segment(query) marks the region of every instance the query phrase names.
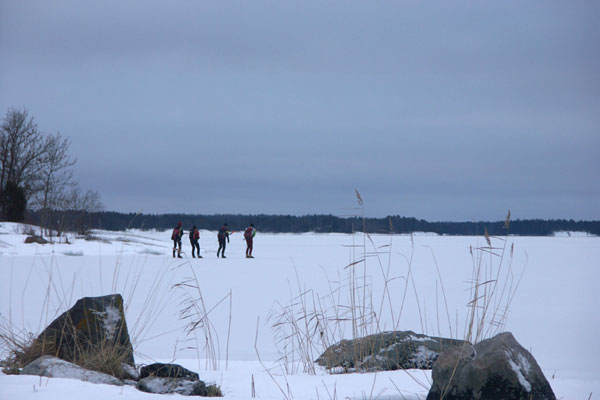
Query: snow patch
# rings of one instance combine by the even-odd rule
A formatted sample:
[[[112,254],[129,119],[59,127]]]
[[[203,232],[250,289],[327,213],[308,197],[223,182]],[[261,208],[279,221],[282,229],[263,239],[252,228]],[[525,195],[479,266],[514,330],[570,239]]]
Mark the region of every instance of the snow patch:
[[[146,386],[151,393],[159,393],[157,394],[167,393],[169,390],[168,386],[166,385],[164,380],[160,379],[149,379],[144,382]]]
[[[157,250],[148,248],[143,248],[139,253],[139,254],[150,255],[163,255],[166,253]]]
[[[556,231],[551,234],[551,236],[556,237],[579,237],[577,238],[586,237],[590,237],[595,236],[587,232],[575,231]]]
[[[114,339],[116,333],[120,327],[118,326],[121,321],[121,316],[118,309],[111,306],[107,306],[105,312],[100,312],[96,311],[92,312],[97,315],[102,319],[104,323],[104,327],[106,335],[106,338],[110,340]]]
[[[396,343],[391,345],[386,348],[381,349],[380,348],[379,353],[386,353],[386,354],[392,351],[399,343]]]
[[[529,361],[523,354],[519,353],[518,356],[519,365],[526,375],[529,375],[531,369],[531,365]]]
[[[529,362],[525,358],[522,354],[518,354],[518,364],[514,361],[513,361],[511,353],[508,351],[506,351],[506,355],[509,363],[511,367],[516,374],[520,384],[524,387],[527,392],[531,392],[531,385],[523,374],[523,370],[527,374],[531,367]]]
[[[414,363],[417,367],[421,368],[430,367],[432,363],[436,360],[438,356],[437,352],[431,350],[424,346],[419,346],[410,361]]]
[[[329,372],[332,374],[343,374],[347,371],[346,370],[344,367],[338,366],[330,369]]]
[[[194,387],[199,382],[185,379],[179,379],[155,377],[149,377],[139,381],[138,387],[139,389],[147,392],[159,394],[166,394],[175,393],[185,395],[192,395],[194,392]]]
[[[437,341],[429,337],[426,337],[420,338],[413,335],[411,335],[404,341],[409,340],[420,342],[432,341],[437,343]]]
[[[369,355],[365,357],[362,362],[365,363],[371,360],[372,359],[374,359],[378,361],[385,361],[386,359],[387,358],[380,355]],[[381,349],[379,353],[385,353],[385,349]]]
[[[386,353],[386,354],[394,350],[396,346],[400,345],[404,342],[410,341],[419,342],[424,342],[431,341],[437,343],[437,341],[433,339],[428,337],[420,338],[416,336],[412,335],[407,336],[409,337],[404,338],[398,342],[392,344],[386,348],[381,349],[380,348],[379,353]]]

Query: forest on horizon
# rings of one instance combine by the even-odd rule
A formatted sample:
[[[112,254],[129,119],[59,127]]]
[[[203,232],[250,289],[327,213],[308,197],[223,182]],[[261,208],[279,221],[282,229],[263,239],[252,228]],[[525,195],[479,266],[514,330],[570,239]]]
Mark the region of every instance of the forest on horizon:
[[[584,232],[594,235],[600,235],[600,221],[580,221],[561,219],[533,219],[513,220],[505,221],[451,222],[432,222],[411,217],[391,216],[379,218],[343,217],[331,215],[306,215],[302,216],[261,214],[257,215],[227,214],[206,215],[198,214],[141,214],[104,211],[98,212],[65,211],[55,217],[63,219],[61,224],[68,230],[80,232],[91,229],[102,229],[116,231],[131,229],[152,230],[169,230],[181,221],[185,230],[195,226],[202,230],[217,230],[226,222],[231,231],[240,231],[252,223],[260,232],[280,233],[301,233],[305,232],[328,233],[348,233],[357,232],[380,233],[398,233],[428,232],[444,235],[483,235],[486,230],[490,235],[503,236],[507,234],[527,236],[547,236],[557,232]],[[29,213],[27,222],[37,225],[40,221],[40,214],[34,211]]]

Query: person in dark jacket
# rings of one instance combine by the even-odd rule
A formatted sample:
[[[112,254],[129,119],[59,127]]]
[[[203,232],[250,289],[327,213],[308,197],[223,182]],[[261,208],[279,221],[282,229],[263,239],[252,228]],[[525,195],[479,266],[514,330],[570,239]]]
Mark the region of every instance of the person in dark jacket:
[[[226,241],[229,242],[229,237],[230,231],[228,231],[228,226],[226,222],[220,229],[217,234],[219,246],[217,253],[217,257],[219,257],[220,252],[221,254],[221,258],[226,258],[225,255]]]
[[[253,224],[249,224],[251,225],[245,229],[244,234],[244,238],[246,241],[247,245],[246,254],[246,258],[255,258],[252,256],[253,244],[253,239],[256,234],[256,229],[255,229]]]
[[[181,253],[182,242],[181,242],[183,234],[182,222],[178,222],[177,226],[173,229],[172,235],[171,238],[173,241],[173,258],[175,258],[176,254],[177,251],[177,256],[178,258],[182,258]]]
[[[204,258],[200,255],[199,236],[199,231],[196,226],[192,226],[194,227],[190,230],[189,237],[192,248],[192,257],[195,258],[195,251],[197,251],[197,257],[200,258]]]

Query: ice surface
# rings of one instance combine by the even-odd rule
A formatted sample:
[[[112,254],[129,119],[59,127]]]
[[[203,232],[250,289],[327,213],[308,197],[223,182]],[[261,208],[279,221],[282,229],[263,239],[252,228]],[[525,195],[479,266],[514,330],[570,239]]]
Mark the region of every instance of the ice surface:
[[[330,375],[318,366],[316,377],[300,372],[285,376],[269,318],[275,303],[286,304],[298,300],[299,287],[315,296],[326,309],[333,303],[348,303],[352,293],[345,284],[352,269],[346,265],[360,258],[364,249],[351,246],[362,242],[362,237],[343,234],[266,234],[259,231],[254,242],[254,259],[244,258],[245,244],[241,235],[234,233],[227,248],[227,259],[216,259],[216,232],[201,231],[200,245],[204,259],[190,259],[189,244],[184,241],[184,259],[172,259],[170,232],[123,232],[93,231],[97,240],[69,237],[70,244],[23,244],[26,236],[19,224],[0,223],[0,314],[16,328],[38,333],[82,297],[121,293],[137,363],[175,362],[200,373],[201,380],[219,385],[230,399],[250,399],[252,379],[260,399],[283,399],[278,387],[289,388],[295,399],[329,399],[335,392],[338,399],[374,398],[401,398],[398,388],[407,399],[425,398],[431,374],[423,371]],[[559,398],[588,398],[591,392],[600,393],[600,368],[596,360],[600,344],[594,337],[600,326],[596,292],[600,276],[600,237],[508,237],[509,243],[515,244],[511,285],[515,286],[522,267],[527,266],[512,303],[505,330],[511,331],[520,344],[531,351]],[[463,338],[473,261],[468,248],[484,244],[484,238],[426,235],[414,237],[414,248],[409,236],[372,235],[377,251],[368,245],[367,276],[381,331],[397,328],[435,336]],[[0,375],[0,399],[141,399],[158,398],[130,387],[118,388],[52,378],[40,378]],[[179,319],[183,299],[199,300],[201,294],[209,320],[190,334],[185,330],[190,321]],[[206,359],[204,327],[211,326],[218,369],[213,371]],[[389,296],[384,299],[381,267],[387,268],[390,264]],[[411,254],[411,278],[403,310],[399,316]],[[257,361],[255,343],[269,373]],[[516,359],[514,364],[526,375],[526,364]],[[312,349],[312,359],[319,357],[321,348]],[[63,252],[82,252],[78,257],[65,256]],[[442,296],[441,283],[449,306],[447,311]],[[344,338],[352,339],[351,329],[345,329]],[[436,272],[432,250],[442,279]],[[568,336],[568,346],[560,344]]]

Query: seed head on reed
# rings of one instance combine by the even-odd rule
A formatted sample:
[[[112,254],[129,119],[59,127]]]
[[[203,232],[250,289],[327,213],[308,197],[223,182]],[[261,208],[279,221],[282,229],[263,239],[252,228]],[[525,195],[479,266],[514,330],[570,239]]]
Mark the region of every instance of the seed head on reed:
[[[491,246],[491,242],[487,228],[484,227],[484,236],[487,243],[490,248]]]
[[[355,191],[355,192],[359,206],[363,207],[363,200],[360,194],[356,188]]]

